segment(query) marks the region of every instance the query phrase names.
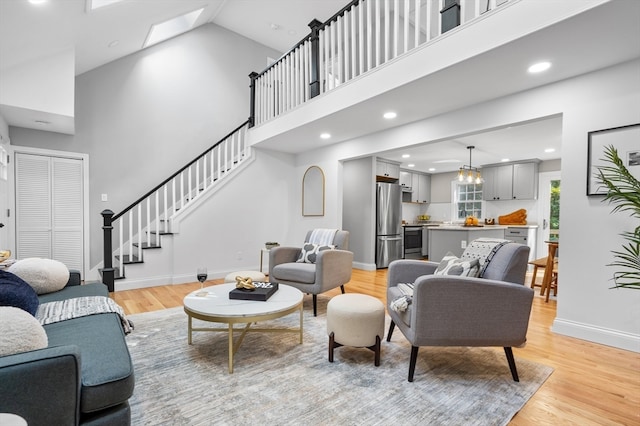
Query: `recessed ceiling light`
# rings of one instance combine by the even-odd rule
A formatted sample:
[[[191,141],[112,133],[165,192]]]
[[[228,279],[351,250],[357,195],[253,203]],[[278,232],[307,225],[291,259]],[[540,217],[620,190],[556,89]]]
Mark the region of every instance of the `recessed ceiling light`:
[[[392,119],[397,117],[397,113],[392,111],[391,111],[384,113],[383,117],[386,119]]]
[[[500,160],[502,161],[500,162],[507,162],[511,160],[508,158],[504,158]]]
[[[195,22],[204,9],[202,8],[186,14],[184,14],[152,26],[146,39],[143,45],[144,48],[157,43],[168,39],[186,32],[193,28]]]
[[[544,62],[535,63],[528,68],[528,72],[531,73],[539,73],[547,70],[551,67],[551,63],[546,61]]]
[[[434,167],[430,168],[427,170],[431,172],[436,171],[436,168],[432,168]]]
[[[550,153],[555,152],[555,149],[553,148],[548,148],[543,151],[546,153]]]
[[[331,138],[331,134],[327,133],[324,133],[320,134],[320,136],[322,139],[327,139]]]
[[[415,164],[411,163],[412,164],[408,164],[408,167],[412,168],[415,167]]]
[[[410,158],[410,154],[404,154],[403,153],[402,158]]]
[[[40,5],[45,3],[49,0],[29,0],[29,3],[36,5]]]

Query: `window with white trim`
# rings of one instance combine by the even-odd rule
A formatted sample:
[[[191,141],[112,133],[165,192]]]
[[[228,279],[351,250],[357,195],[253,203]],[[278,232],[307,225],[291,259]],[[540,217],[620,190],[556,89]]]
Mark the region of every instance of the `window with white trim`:
[[[454,220],[464,220],[466,217],[471,216],[478,218],[482,218],[484,204],[482,194],[483,185],[481,184],[453,181],[452,207]]]

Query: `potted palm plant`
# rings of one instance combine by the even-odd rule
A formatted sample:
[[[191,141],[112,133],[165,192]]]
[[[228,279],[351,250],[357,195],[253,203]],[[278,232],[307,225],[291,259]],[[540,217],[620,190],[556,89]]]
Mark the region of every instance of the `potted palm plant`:
[[[611,212],[628,212],[632,217],[640,219],[640,182],[628,171],[614,146],[610,145],[605,148],[603,161],[608,165],[598,167],[597,178],[598,182],[606,188],[607,192],[603,200],[615,206]],[[626,241],[621,250],[612,250],[615,261],[608,265],[619,268],[614,274],[615,287],[620,288],[640,289],[640,224],[632,231],[626,231],[620,234]]]

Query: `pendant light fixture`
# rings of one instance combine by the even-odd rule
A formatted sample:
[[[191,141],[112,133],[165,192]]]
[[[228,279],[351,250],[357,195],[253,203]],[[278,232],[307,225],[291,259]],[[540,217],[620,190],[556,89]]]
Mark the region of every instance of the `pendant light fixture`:
[[[476,146],[466,146],[469,151],[469,166],[464,165],[460,167],[458,175],[458,180],[461,182],[466,180],[466,182],[479,184],[485,182],[481,175],[479,169],[475,167],[472,167],[472,151]]]

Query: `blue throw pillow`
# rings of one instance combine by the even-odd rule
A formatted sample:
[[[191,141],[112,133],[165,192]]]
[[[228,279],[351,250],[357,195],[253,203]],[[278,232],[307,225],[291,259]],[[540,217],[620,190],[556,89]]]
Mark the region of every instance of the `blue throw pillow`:
[[[22,309],[30,314],[35,316],[39,305],[39,299],[34,289],[27,283],[19,277],[9,272],[0,269],[0,306],[10,306]]]

